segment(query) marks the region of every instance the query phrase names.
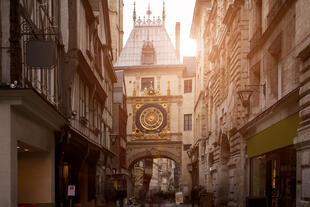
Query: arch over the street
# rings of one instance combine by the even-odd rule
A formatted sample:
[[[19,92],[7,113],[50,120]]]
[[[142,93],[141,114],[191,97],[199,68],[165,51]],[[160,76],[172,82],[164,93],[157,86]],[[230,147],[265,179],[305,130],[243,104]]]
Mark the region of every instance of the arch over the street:
[[[181,166],[182,162],[182,144],[180,143],[175,144],[175,143],[172,145],[167,143],[159,146],[155,146],[151,144],[143,143],[145,144],[141,145],[129,144],[127,147],[127,165],[128,169],[131,169],[136,162],[145,158],[168,158],[174,161],[175,161],[176,165]]]
[[[128,169],[131,169],[135,163],[139,161],[140,160],[147,158],[167,158],[172,160],[175,161],[176,164],[179,165],[181,164],[181,160],[180,156],[178,156],[170,152],[165,151],[161,150],[154,150],[150,149],[152,150],[146,150],[143,152],[138,153],[133,156],[131,156],[128,160]]]

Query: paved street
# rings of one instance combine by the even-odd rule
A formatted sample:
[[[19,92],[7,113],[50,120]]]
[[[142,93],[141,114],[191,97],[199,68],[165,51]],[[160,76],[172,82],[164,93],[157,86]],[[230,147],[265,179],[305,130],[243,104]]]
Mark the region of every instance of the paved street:
[[[165,203],[161,204],[146,204],[143,206],[148,207],[191,207],[191,204],[184,204],[168,203]],[[141,204],[136,205],[132,206],[125,205],[125,207],[141,207]]]

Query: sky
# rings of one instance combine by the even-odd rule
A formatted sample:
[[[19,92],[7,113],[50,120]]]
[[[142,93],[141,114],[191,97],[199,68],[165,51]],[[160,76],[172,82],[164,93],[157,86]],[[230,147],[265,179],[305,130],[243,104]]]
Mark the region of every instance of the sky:
[[[175,23],[179,21],[181,25],[180,38],[180,52],[181,56],[196,56],[196,42],[190,38],[190,30],[191,26],[195,0],[165,0],[166,20],[166,29],[174,46],[175,43]],[[123,13],[124,11],[124,47],[129,36],[133,26],[133,15],[134,1],[136,2],[136,15],[141,17],[146,16],[146,12],[148,8],[148,4],[150,4],[150,8],[152,12],[151,19],[155,16],[157,20],[158,16],[162,17],[163,1],[164,0],[123,0],[124,4]]]

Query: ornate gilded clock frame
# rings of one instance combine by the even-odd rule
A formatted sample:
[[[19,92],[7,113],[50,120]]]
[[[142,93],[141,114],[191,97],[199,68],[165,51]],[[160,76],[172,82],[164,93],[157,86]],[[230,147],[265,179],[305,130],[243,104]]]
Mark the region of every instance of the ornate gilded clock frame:
[[[133,103],[133,126],[132,130],[133,140],[171,140],[170,129],[170,111],[169,113],[170,104],[165,97],[156,97],[146,97],[142,98],[142,97],[138,98],[135,103]]]

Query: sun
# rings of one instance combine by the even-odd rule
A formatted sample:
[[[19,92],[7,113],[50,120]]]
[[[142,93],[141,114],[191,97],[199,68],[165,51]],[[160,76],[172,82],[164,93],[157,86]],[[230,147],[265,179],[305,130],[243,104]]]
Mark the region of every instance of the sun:
[[[196,56],[196,41],[188,38],[182,38],[180,42],[180,48],[181,48],[180,50],[181,56]]]

